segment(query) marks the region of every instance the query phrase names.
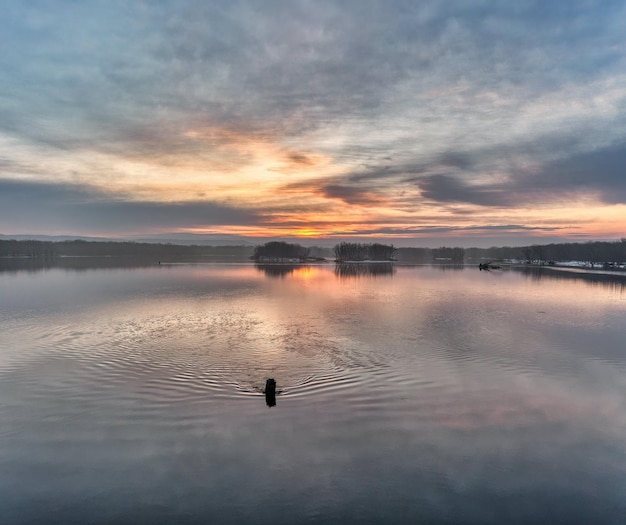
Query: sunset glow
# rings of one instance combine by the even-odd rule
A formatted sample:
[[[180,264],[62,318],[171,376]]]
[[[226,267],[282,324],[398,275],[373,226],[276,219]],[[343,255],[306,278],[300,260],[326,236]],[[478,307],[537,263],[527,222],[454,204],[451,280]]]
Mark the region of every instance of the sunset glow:
[[[619,238],[626,236],[626,42],[623,31],[626,9],[621,3],[579,2],[546,6],[493,4],[490,9],[477,2],[393,6],[383,2],[292,2],[272,7],[256,2],[199,2],[191,1],[127,6],[117,2],[80,6],[62,1],[50,5],[10,4],[3,17],[0,41],[7,52],[0,59],[0,234],[53,234],[132,238],[148,234],[192,233],[250,241],[273,237],[327,241],[355,238],[396,240],[400,245],[484,245]]]

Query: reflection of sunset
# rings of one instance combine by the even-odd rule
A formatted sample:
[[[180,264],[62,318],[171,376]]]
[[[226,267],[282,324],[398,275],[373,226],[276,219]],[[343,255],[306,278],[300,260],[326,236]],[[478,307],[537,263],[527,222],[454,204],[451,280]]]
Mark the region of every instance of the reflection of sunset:
[[[319,279],[322,275],[323,270],[317,267],[311,266],[297,267],[292,274],[293,278],[303,281],[311,281]]]

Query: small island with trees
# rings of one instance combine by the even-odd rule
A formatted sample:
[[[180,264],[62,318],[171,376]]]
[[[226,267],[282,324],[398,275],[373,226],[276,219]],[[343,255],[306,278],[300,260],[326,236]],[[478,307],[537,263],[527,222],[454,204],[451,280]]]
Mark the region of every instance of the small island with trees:
[[[251,259],[258,263],[303,263],[322,260],[325,258],[312,257],[310,253],[310,249],[302,246],[298,244],[294,244],[281,241],[272,241],[261,245],[257,245],[254,249]]]
[[[388,245],[377,243],[367,244],[343,242],[335,246],[334,251],[335,257],[335,261],[339,263],[364,262],[391,262],[396,260],[398,250],[392,245]]]
[[[340,263],[365,262],[371,263],[376,262],[382,262],[386,263],[395,261],[398,251],[394,246],[377,243],[368,244],[343,242],[334,247],[335,262]],[[310,249],[297,244],[278,241],[272,241],[255,247],[251,259],[260,263],[302,263],[320,261],[326,261],[324,257],[311,257]]]

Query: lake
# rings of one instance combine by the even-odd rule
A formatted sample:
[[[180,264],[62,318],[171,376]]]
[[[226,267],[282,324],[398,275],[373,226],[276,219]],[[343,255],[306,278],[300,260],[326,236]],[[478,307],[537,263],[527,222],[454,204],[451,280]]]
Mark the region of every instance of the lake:
[[[14,266],[0,273],[0,522],[4,524],[407,523],[487,524],[514,523],[626,523],[626,276],[546,270],[478,272],[478,268],[366,266],[258,267],[252,264],[161,265],[132,268],[52,268],[24,271]],[[268,377],[277,380],[275,407],[263,392]]]

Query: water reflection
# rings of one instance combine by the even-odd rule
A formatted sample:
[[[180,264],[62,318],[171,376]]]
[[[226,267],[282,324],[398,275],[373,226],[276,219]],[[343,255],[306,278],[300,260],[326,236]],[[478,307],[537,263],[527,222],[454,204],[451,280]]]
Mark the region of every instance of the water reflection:
[[[63,269],[73,271],[85,271],[103,269],[127,269],[144,268],[158,265],[158,261],[132,258],[92,257],[63,257],[51,259],[39,258],[19,258],[8,257],[4,258],[0,258],[0,273],[18,273],[23,272],[30,273],[34,273],[56,269]]]
[[[255,264],[255,268],[267,276],[271,278],[283,278],[288,275],[293,274],[295,270],[301,268],[301,266],[296,266],[293,264]]]
[[[182,265],[90,273],[58,271],[0,276],[0,420],[0,482],[3,524],[51,523],[365,523],[624,523],[626,475],[623,438],[626,427],[626,359],[623,352],[625,303],[602,286],[587,286],[580,276],[528,278],[517,272],[441,271],[454,269],[361,264],[337,269],[328,265],[282,267],[284,279],[268,279],[265,271],[249,263],[238,265]],[[393,279],[342,279],[361,276],[394,275]]]
[[[626,289],[626,273],[621,274],[617,272],[609,273],[591,272],[586,270],[563,268],[537,267],[515,267],[513,270],[520,273],[532,281],[539,282],[544,279],[550,281],[583,281],[592,285],[597,285],[621,292]]]
[[[361,277],[365,276],[366,277],[391,276],[395,273],[396,269],[393,263],[344,263],[335,265],[335,275],[341,279],[348,279]]]
[[[465,269],[467,267],[463,264],[447,263],[437,263],[430,266],[433,268],[435,268],[441,271],[460,271]]]

